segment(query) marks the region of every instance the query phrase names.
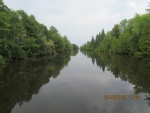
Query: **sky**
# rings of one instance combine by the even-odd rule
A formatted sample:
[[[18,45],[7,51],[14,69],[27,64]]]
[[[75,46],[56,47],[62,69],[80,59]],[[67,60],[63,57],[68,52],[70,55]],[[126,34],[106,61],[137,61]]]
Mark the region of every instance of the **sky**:
[[[113,28],[114,24],[119,24],[121,20],[133,18],[136,13],[140,14],[144,14],[146,12],[145,10],[149,4],[149,0],[3,0],[4,3],[10,8],[14,10],[18,10],[22,9],[30,15],[33,14],[38,22],[39,22],[47,26],[48,29],[52,26],[56,27],[62,36],[66,35],[72,44],[73,42],[79,46],[80,46],[87,42],[91,40],[92,36],[94,36],[95,37],[104,27],[105,33]]]

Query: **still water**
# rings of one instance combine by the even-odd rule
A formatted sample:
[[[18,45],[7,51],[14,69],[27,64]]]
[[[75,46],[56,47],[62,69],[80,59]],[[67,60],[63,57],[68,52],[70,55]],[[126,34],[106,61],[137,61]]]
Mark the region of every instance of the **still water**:
[[[79,52],[76,56],[67,54],[63,55],[59,55],[53,58],[42,58],[37,61],[31,62],[23,61],[15,63],[12,63],[5,67],[0,73],[0,113],[149,113],[150,111],[150,58],[139,58],[124,56],[101,54],[97,55],[93,53],[84,53]],[[126,99],[120,98],[105,98],[112,95],[115,96],[126,96]]]

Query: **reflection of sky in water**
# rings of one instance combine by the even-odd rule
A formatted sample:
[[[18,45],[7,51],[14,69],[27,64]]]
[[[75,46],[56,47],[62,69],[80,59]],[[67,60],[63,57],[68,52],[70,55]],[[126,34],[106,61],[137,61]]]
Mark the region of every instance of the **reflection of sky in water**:
[[[14,106],[16,107],[12,110],[12,113],[149,113],[150,108],[146,104],[146,103],[143,99],[139,100],[132,100],[128,99],[124,100],[106,100],[104,99],[104,95],[134,95],[133,85],[127,82],[123,81],[118,78],[116,79],[112,73],[106,70],[103,72],[100,68],[96,66],[96,64],[92,65],[91,59],[84,58],[86,57],[80,53],[75,57],[72,57],[71,61],[69,62],[68,66],[63,69],[58,77],[54,79],[50,77],[50,82],[42,87],[40,90],[38,95],[33,95],[32,99],[30,102],[24,103],[21,107],[18,105]]]

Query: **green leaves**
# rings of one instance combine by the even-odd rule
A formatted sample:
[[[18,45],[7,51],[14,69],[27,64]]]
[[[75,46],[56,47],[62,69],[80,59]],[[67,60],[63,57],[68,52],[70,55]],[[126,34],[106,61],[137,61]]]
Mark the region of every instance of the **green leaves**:
[[[116,37],[114,38],[118,39],[120,34],[120,29],[118,24],[114,25],[114,26],[111,32],[112,37]]]
[[[91,40],[91,42],[88,42],[82,46],[81,45],[81,49],[86,50],[91,50],[98,51],[115,53],[128,54],[133,54],[146,55],[150,55],[150,23],[150,14],[148,13],[142,15],[136,14],[135,17],[129,20],[124,19],[118,24],[114,25],[114,26],[111,31],[108,31],[105,36],[103,29],[102,32],[96,35],[96,38],[95,41],[93,37]],[[94,41],[94,45],[93,43]]]
[[[3,2],[3,0],[0,0],[0,12],[4,12],[9,11],[9,9]]]
[[[148,37],[141,37],[139,41],[139,47],[140,51],[144,54],[146,54],[150,55],[150,36],[146,36]]]
[[[41,24],[35,19],[34,15],[28,15],[25,11],[21,10],[16,11],[10,10],[9,9],[3,2],[4,1],[0,0],[0,55],[2,55],[1,59],[3,58],[11,60],[16,59],[23,59],[27,57],[37,58],[37,57],[42,55],[58,53],[62,53],[66,51],[72,51],[73,48],[70,42],[67,38],[66,36],[61,36],[58,31],[54,26],[51,26],[49,30],[47,28],[45,25]]]

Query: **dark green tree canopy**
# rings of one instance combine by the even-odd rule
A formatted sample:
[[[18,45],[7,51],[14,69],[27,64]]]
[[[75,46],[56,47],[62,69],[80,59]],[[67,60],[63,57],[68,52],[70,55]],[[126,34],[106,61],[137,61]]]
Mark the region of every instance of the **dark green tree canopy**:
[[[72,45],[68,39],[67,36],[62,36],[54,26],[51,26],[49,30],[48,30],[46,26],[42,24],[37,21],[34,15],[28,15],[25,11],[21,10],[15,11],[11,10],[6,6],[2,0],[0,0],[0,62],[4,62],[4,59],[9,60],[15,60],[27,58],[36,58],[43,55],[52,55],[58,53],[62,53],[67,51],[70,52],[74,50],[74,48],[77,48],[76,45]]]
[[[9,8],[4,4],[3,0],[0,0],[0,12],[4,12],[9,11]]]
[[[119,25],[117,24],[115,25],[114,26],[111,33],[112,33],[112,37],[116,37],[118,40],[120,33]]]

